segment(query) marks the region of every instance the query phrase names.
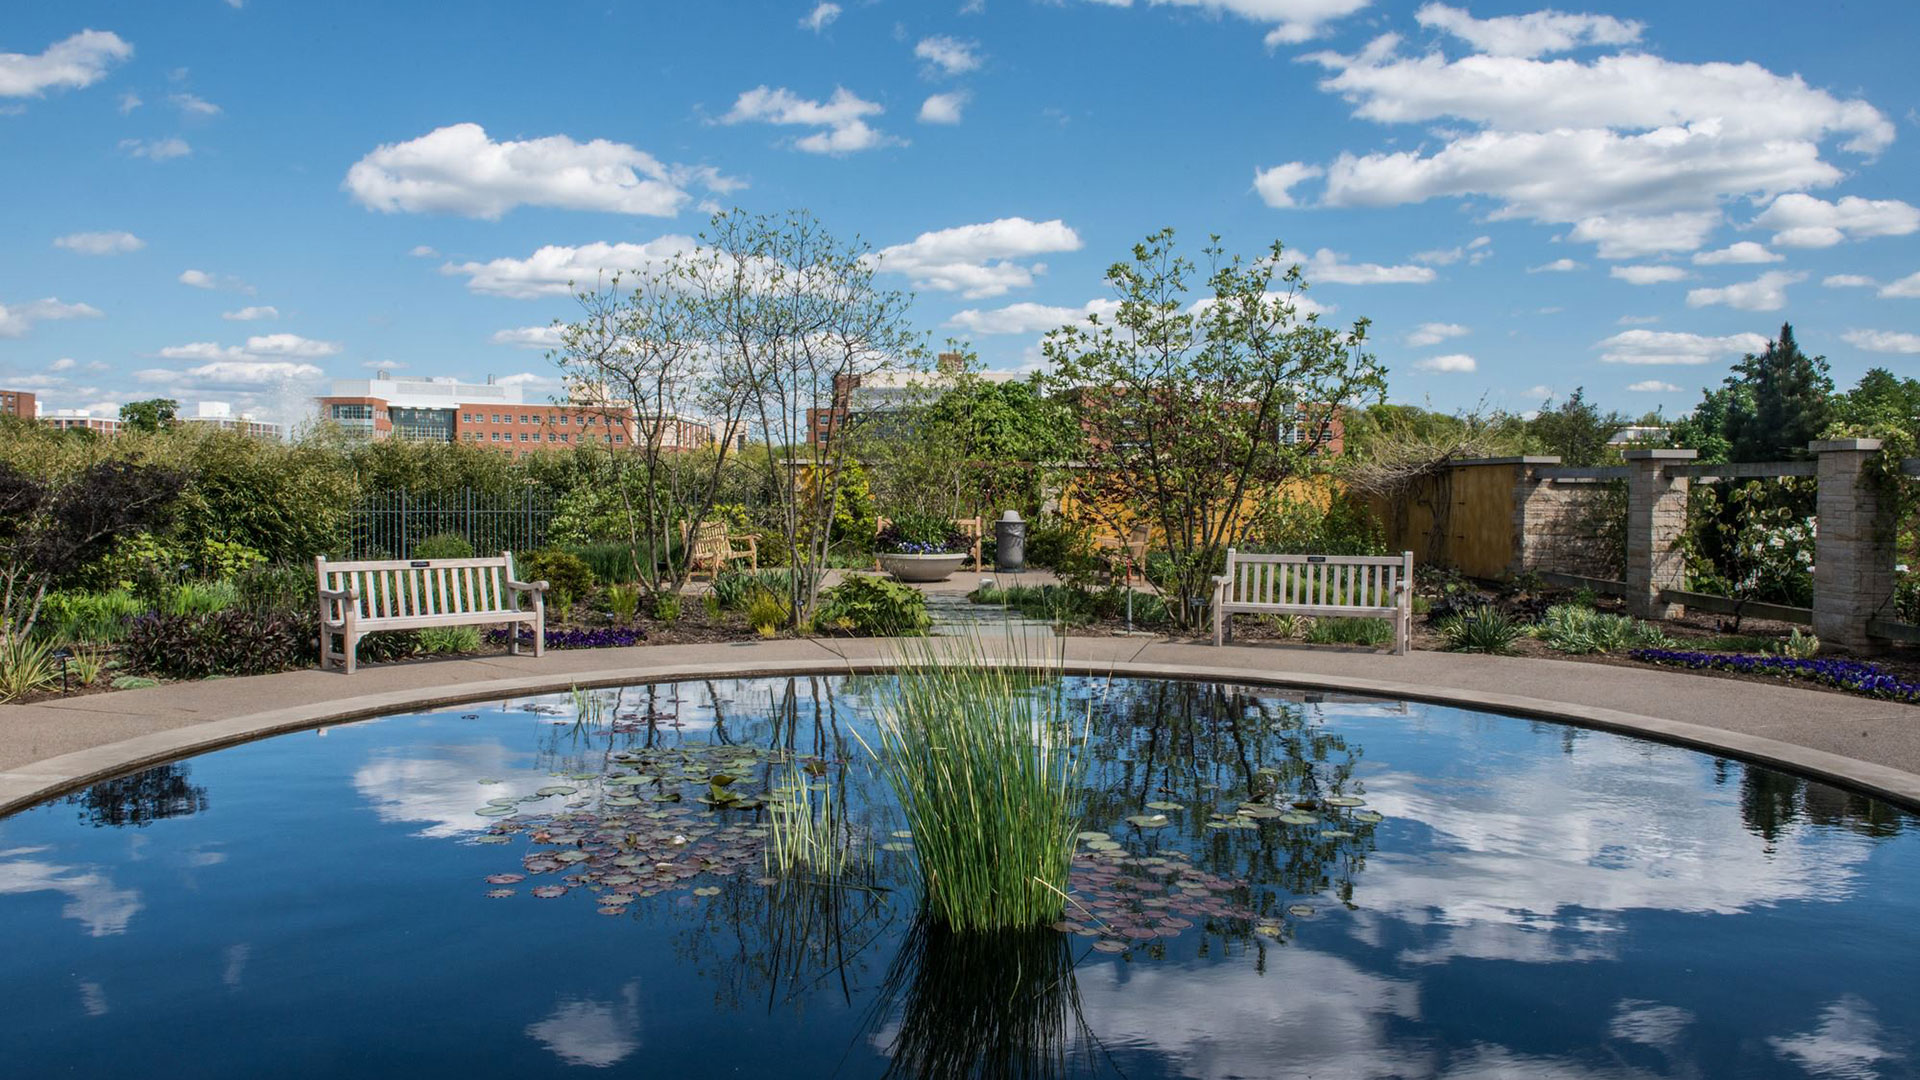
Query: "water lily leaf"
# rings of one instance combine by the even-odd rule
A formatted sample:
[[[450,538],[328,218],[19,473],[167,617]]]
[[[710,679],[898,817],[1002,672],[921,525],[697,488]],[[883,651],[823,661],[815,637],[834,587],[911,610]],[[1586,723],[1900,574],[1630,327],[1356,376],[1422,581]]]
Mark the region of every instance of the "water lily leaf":
[[[719,895],[722,891],[719,887],[714,886],[698,887],[692,890],[694,895],[699,896],[706,897]]]
[[[1128,945],[1121,941],[1104,938],[1093,943],[1093,948],[1097,951],[1104,953],[1121,953],[1127,951]]]
[[[1150,815],[1134,815],[1124,818],[1128,823],[1142,829],[1155,829],[1165,827],[1169,824],[1168,818],[1163,814],[1154,814]]]
[[[1369,824],[1376,824],[1382,822],[1384,819],[1383,815],[1373,811],[1359,811],[1352,815],[1353,820],[1360,823]]]
[[[565,885],[543,885],[530,890],[534,896],[540,898],[556,898],[564,895],[570,888]]]
[[[489,804],[475,811],[479,816],[488,817],[503,817],[517,812],[517,808],[513,806],[506,806]]]
[[[1326,838],[1333,839],[1344,839],[1353,837],[1356,834],[1351,831],[1347,830],[1332,829],[1323,831],[1321,835]]]
[[[1298,917],[1309,917],[1315,914],[1315,910],[1312,906],[1304,904],[1296,904],[1291,906],[1287,909],[1289,914]]]
[[[508,836],[496,834],[486,834],[474,838],[474,843],[496,845],[509,843],[510,839]]]
[[[717,773],[709,778],[709,784],[716,789],[725,787],[734,783],[737,778],[729,774],[723,773]]]
[[[1366,800],[1353,796],[1332,796],[1323,800],[1329,806],[1345,808],[1363,806]]]
[[[535,794],[542,796],[570,795],[577,793],[579,788],[569,785],[552,785],[536,789]]]
[[[485,896],[493,899],[509,898],[517,895],[517,891],[509,888],[497,888],[486,891]]]
[[[1317,816],[1299,812],[1291,812],[1281,816],[1279,820],[1284,824],[1297,826],[1315,824],[1320,820]]]
[[[1077,839],[1084,841],[1099,841],[1109,839],[1109,834],[1104,832],[1092,831],[1084,831],[1077,834]]]
[[[1145,804],[1147,809],[1159,811],[1174,811],[1186,809],[1183,804],[1166,801],[1153,801]]]
[[[910,830],[896,830],[891,833],[892,836],[899,839],[911,839],[913,834]]]
[[[1087,842],[1087,846],[1089,850],[1100,852],[1117,851],[1123,846],[1117,842],[1109,840],[1096,840]]]
[[[590,858],[589,854],[575,848],[557,853],[554,857],[557,861],[568,864],[581,862]]]

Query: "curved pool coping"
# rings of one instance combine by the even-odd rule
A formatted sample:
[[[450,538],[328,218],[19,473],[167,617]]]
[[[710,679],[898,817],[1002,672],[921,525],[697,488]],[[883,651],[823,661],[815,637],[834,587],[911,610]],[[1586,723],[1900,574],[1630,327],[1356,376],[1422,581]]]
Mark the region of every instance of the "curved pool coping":
[[[166,729],[41,760],[0,774],[0,818],[116,775],[272,736],[411,711],[568,690],[704,679],[835,675],[889,671],[900,666],[894,658],[837,656],[817,659],[757,659],[743,655],[736,661],[659,664],[537,674],[334,698]],[[1447,705],[1614,732],[1767,765],[1864,792],[1914,811],[1920,811],[1920,775],[1893,767],[1744,732],[1585,704],[1537,697],[1325,673],[1256,670],[1241,666],[1076,657],[1064,657],[1064,670],[1077,675],[1175,679],[1337,693]]]

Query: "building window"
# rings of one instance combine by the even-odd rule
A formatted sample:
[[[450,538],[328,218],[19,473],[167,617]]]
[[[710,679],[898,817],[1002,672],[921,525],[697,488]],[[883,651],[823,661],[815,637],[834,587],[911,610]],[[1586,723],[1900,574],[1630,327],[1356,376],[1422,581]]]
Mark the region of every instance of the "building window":
[[[562,413],[557,416],[557,423],[564,426],[568,424],[569,418],[566,414]]]
[[[616,434],[612,437],[615,444],[624,444],[624,436],[620,434]]]

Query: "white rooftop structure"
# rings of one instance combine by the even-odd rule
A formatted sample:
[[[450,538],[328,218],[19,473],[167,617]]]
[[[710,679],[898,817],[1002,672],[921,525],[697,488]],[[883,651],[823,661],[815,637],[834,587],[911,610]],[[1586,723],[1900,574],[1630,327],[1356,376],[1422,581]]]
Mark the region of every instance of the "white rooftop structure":
[[[338,398],[378,398],[386,401],[390,407],[405,408],[446,409],[462,404],[523,404],[522,390],[519,384],[479,383],[463,383],[452,377],[395,376],[383,371],[370,380],[334,380],[329,397]]]

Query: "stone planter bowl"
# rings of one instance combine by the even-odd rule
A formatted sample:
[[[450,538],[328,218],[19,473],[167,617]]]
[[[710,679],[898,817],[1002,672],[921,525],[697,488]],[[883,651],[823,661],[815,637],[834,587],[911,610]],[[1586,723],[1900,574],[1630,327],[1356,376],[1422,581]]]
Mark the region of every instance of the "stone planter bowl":
[[[945,581],[964,566],[970,556],[966,552],[933,554],[910,554],[888,553],[878,555],[879,566],[901,583],[928,583]]]

